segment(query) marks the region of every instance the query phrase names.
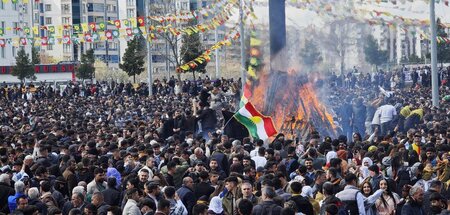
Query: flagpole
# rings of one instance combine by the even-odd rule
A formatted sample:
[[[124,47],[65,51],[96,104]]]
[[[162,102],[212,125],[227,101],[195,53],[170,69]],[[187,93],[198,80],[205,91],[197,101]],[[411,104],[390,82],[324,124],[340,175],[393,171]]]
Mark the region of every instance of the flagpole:
[[[152,54],[151,45],[149,39],[149,38],[151,35],[150,31],[149,30],[149,21],[150,23],[149,14],[149,5],[148,0],[144,0],[145,16],[145,23],[147,34],[146,40],[147,54],[147,69],[149,96],[152,96],[153,92],[152,85],[153,80],[152,73]]]
[[[232,115],[229,120],[225,123],[223,127],[225,128],[234,117],[236,114],[236,113]]]
[[[245,36],[244,27],[244,15],[243,8],[244,0],[240,0],[239,5],[239,23],[240,31],[239,29],[240,37],[240,47],[241,63],[240,67],[241,73],[241,88],[243,89],[246,80],[245,79],[246,72],[245,65],[246,60],[245,57],[245,41],[244,34]]]
[[[109,42],[107,38],[106,37],[105,44],[105,59],[107,70],[109,70]],[[104,0],[104,18],[105,30],[106,32],[108,28],[107,11],[108,9],[107,4],[107,0]]]

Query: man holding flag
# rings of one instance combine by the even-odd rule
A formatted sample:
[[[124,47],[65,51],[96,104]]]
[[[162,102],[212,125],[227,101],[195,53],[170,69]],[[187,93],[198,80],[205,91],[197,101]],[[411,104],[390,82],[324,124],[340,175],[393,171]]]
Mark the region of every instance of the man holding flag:
[[[234,117],[242,124],[248,129],[249,133],[252,137],[256,139],[260,139],[266,141],[270,137],[277,134],[274,124],[271,117],[265,116],[258,112],[254,106],[251,102],[248,102],[240,108],[235,114]]]

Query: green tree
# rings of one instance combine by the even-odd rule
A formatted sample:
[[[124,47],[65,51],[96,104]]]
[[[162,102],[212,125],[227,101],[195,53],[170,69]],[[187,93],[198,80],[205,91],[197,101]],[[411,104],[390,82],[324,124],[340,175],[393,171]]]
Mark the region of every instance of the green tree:
[[[402,58],[401,63],[408,63],[417,64],[424,63],[424,58],[420,58],[416,55],[414,54],[412,55],[411,55],[407,58]]]
[[[441,64],[442,65],[443,63],[450,62],[450,44],[445,42],[442,42],[442,41],[437,44],[437,59]],[[437,36],[440,37],[447,38],[448,36],[449,35],[445,32],[445,28],[442,26],[441,21],[438,17],[437,22]]]
[[[195,33],[190,35],[184,34],[182,37],[181,58],[183,63],[187,63],[193,60],[198,57],[202,54],[204,50],[202,44],[200,40],[200,35],[197,33]],[[197,66],[193,67],[195,68],[189,67],[191,68],[187,71],[181,71],[184,72],[192,72],[194,80],[195,80],[195,73],[205,73],[206,71],[206,66],[208,62],[204,61],[203,63],[196,62]]]
[[[29,58],[29,54],[26,53],[24,48],[22,47],[18,52],[16,58],[16,64],[13,69],[12,74],[12,75],[17,77],[23,84],[27,78],[33,80],[37,79],[36,78],[34,68],[32,63]]]
[[[380,49],[375,39],[372,35],[370,35],[366,38],[366,42],[364,50],[365,56],[366,61],[371,64],[376,66],[377,72],[378,70],[378,66],[379,66],[387,62],[388,58],[388,52]]]
[[[82,54],[81,57],[81,64],[76,74],[77,77],[83,80],[88,79],[92,79],[95,72],[94,62],[95,64],[94,50],[92,49],[90,49],[86,51],[86,54]]]
[[[32,61],[33,65],[41,64],[40,63],[40,57],[39,50],[35,47],[33,45],[32,50]]]
[[[316,44],[313,40],[306,40],[305,46],[300,54],[301,58],[302,56],[303,64],[305,64],[310,70],[316,64],[320,63],[322,60],[321,54]]]
[[[145,69],[144,64],[145,52],[143,51],[143,47],[144,47],[142,42],[143,38],[138,36],[135,36],[132,40],[128,41],[127,46],[127,48],[122,59],[123,60],[123,64],[119,64],[120,69],[121,69],[126,72],[129,76],[133,76],[133,82],[136,83],[135,76],[141,74]]]

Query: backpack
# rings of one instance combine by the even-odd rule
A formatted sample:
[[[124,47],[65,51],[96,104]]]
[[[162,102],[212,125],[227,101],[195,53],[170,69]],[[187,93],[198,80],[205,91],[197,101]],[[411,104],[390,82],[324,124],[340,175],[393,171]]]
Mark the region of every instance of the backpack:
[[[341,201],[340,201],[335,204],[338,208],[338,212],[337,215],[350,215],[349,210],[347,210],[347,204]]]
[[[267,207],[263,207],[262,210],[262,214],[265,215],[272,215],[273,209],[278,206],[279,205],[277,205],[274,203]]]
[[[340,201],[336,203],[336,205],[338,208],[338,215],[358,215],[359,213],[357,202],[357,196],[360,191],[357,191],[355,195],[355,200],[353,201]],[[351,212],[354,211],[354,213]]]
[[[288,201],[284,203],[284,208],[290,208],[294,210],[294,211],[298,211],[297,205],[296,205],[295,201],[291,200]]]

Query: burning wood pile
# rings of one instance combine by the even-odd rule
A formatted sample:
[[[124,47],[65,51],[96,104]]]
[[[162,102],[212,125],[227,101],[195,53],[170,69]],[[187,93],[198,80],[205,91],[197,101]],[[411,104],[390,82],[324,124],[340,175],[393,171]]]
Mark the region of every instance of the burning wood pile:
[[[322,136],[327,135],[332,136],[336,136],[336,127],[334,123],[333,118],[327,111],[327,107],[320,102],[313,85],[306,75],[298,75],[293,71],[285,72],[281,72],[262,73],[259,78],[252,83],[252,94],[250,99],[257,109],[262,110],[264,114],[271,116],[278,131],[291,138],[296,137],[300,139],[307,139],[312,131],[318,131]]]

